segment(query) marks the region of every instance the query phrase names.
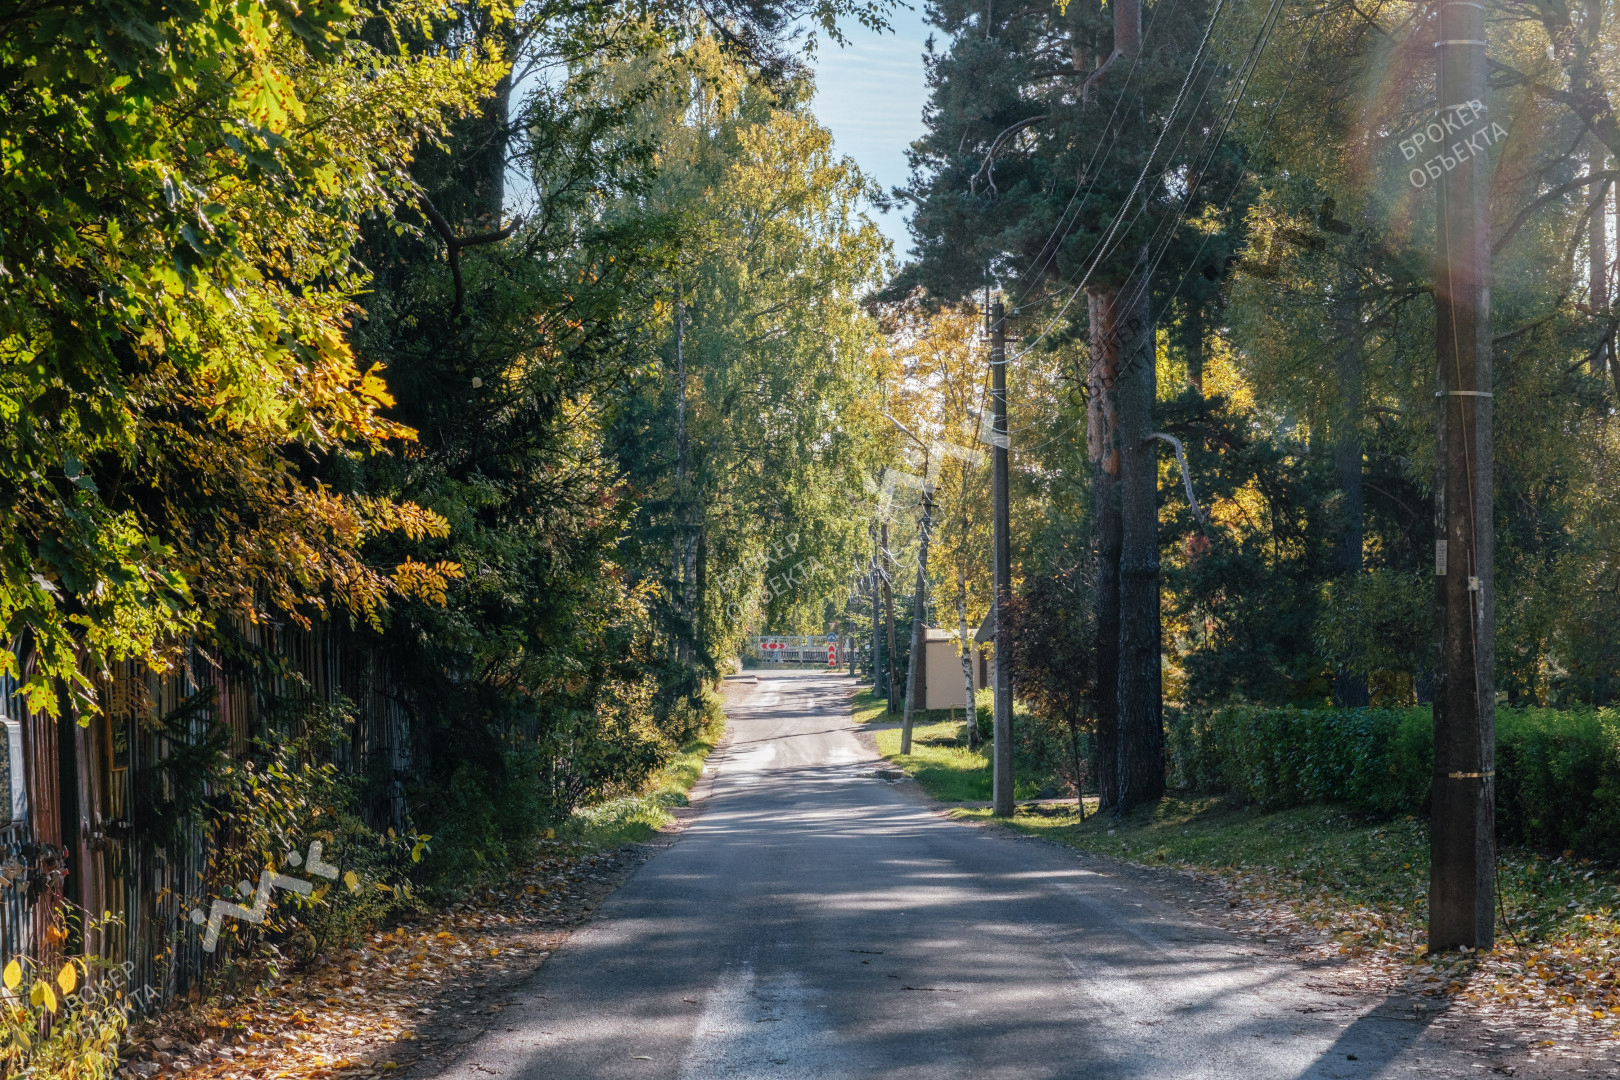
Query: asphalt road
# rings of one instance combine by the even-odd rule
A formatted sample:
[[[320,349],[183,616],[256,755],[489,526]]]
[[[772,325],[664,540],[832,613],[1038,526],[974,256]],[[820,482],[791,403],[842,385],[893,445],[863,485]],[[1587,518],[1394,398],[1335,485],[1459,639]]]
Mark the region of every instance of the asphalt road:
[[[1346,994],[1294,962],[1193,918],[1157,892],[1054,845],[948,819],[914,793],[870,775],[881,764],[862,747],[849,720],[847,676],[783,673],[727,688],[731,729],[701,815],[673,845],[646,863],[528,983],[517,989],[498,1029],[470,1044],[440,1074],[459,1078],[496,1075],[514,1080],[913,1077],[1268,1080],[1272,1078],[1478,1075],[1481,1066],[1429,1038],[1425,1023],[1395,1004]]]

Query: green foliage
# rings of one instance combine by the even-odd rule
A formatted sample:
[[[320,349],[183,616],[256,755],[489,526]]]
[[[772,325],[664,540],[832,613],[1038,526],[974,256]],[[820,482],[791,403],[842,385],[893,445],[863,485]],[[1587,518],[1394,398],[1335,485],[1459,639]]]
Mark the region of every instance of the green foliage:
[[[1432,630],[1433,574],[1381,568],[1349,578],[1324,582],[1314,641],[1322,656],[1335,668],[1363,676],[1397,672],[1414,672],[1427,677],[1432,672],[1433,634]]]
[[[724,733],[725,719],[718,696],[708,691],[701,699],[701,707],[692,718],[691,735],[671,758],[637,790],[577,810],[568,820],[563,834],[592,844],[608,846],[645,841],[671,821],[670,808],[688,805],[687,794],[698,780],[708,756]]]
[[[1172,785],[1198,791],[1229,792],[1268,810],[1317,801],[1340,801],[1361,812],[1386,815],[1418,812],[1426,798],[1431,767],[1430,720],[1428,710],[1321,709],[1277,708],[1235,705],[1206,710],[1183,710],[1169,717],[1168,738]]]
[[[1497,718],[1497,824],[1501,837],[1542,850],[1572,849],[1579,854],[1611,860],[1620,859],[1620,713],[1613,709],[1556,711],[1549,709],[1498,709]]]
[[[0,630],[31,634],[40,658],[25,687],[32,708],[57,711],[56,681],[65,682],[83,716],[94,712],[93,677],[128,657],[162,671],[185,635],[225,610],[249,617],[337,605],[372,618],[391,595],[422,590],[420,575],[397,579],[357,557],[360,539],[379,530],[435,531],[440,522],[409,505],[339,498],[300,470],[311,455],[341,455],[411,433],[379,415],[390,399],[376,370],[361,370],[345,337],[366,277],[352,259],[360,219],[390,212],[414,189],[407,170],[420,140],[444,134],[449,117],[472,110],[499,75],[482,51],[429,55],[398,45],[399,35],[448,11],[438,2],[396,4],[377,14],[341,2],[302,10],[212,1],[177,6],[139,0],[114,7],[80,3],[32,5],[0,23],[0,81],[9,88],[0,134],[0,419],[0,486],[8,528],[0,548]],[[382,35],[359,32],[371,16],[388,28]]]
[[[1379,817],[1425,813],[1433,762],[1430,709],[1297,709],[1233,705],[1209,710],[1185,710],[1171,714],[1168,734],[1172,785],[1192,791],[1230,794],[1268,811],[1314,802],[1340,803],[1357,813]],[[1503,709],[1497,711],[1496,774],[1497,831],[1502,840],[1550,851],[1571,850],[1592,858],[1620,858],[1620,717],[1612,710]]]
[[[935,719],[943,714],[937,710],[920,714],[914,729],[912,755],[898,754],[900,735],[898,726],[877,731],[876,740],[879,752],[913,777],[930,796],[948,802],[990,800],[993,784],[990,768],[988,745],[976,751],[968,750],[962,736],[962,720]],[[1037,763],[1025,757],[1020,765],[1015,782],[1015,797],[1022,799],[1038,798],[1050,786],[1052,772],[1036,772]]]
[[[825,630],[825,605],[848,590],[842,568],[865,546],[864,527],[851,511],[850,494],[872,470],[874,324],[859,304],[886,272],[887,245],[862,205],[876,194],[852,161],[835,155],[829,133],[814,121],[806,79],[764,81],[735,62],[719,41],[702,35],[678,51],[655,53],[607,69],[603,84],[610,101],[630,99],[636,132],[659,148],[659,170],[645,191],[610,206],[612,220],[629,223],[655,211],[677,228],[680,255],[642,344],[657,360],[634,384],[610,431],[617,459],[634,489],[643,494],[625,556],[639,578],[663,585],[665,632],[701,666],[736,653],[744,634],[761,630],[809,634]]]
[[[1294,438],[1266,432],[1253,412],[1222,396],[1183,393],[1160,403],[1163,428],[1185,440],[1194,488],[1211,509],[1212,526],[1206,534],[1196,528],[1184,497],[1170,502],[1177,523],[1171,536],[1185,539],[1164,545],[1165,637],[1180,668],[1180,686],[1167,685],[1167,695],[1202,706],[1233,699],[1279,703],[1316,702],[1326,697],[1322,660],[1310,646],[1320,586],[1333,572],[1327,540],[1333,523],[1325,465]]]
[[[238,881],[256,886],[264,870],[297,875],[288,857],[295,852],[301,861],[315,840],[322,844],[321,860],[336,867],[340,876],[334,883],[311,879],[315,888],[309,897],[278,890],[262,924],[226,921],[220,939],[240,955],[250,954],[259,943],[292,942],[304,959],[346,943],[395,912],[416,905],[411,880],[424,877],[419,864],[432,850],[433,836],[412,831],[375,830],[362,819],[364,778],[339,772],[330,755],[351,721],[345,710],[292,702],[282,703],[280,726],[254,742],[248,753],[212,762],[208,772],[209,795],[202,815],[207,838],[206,892],[240,903]]]
[[[985,6],[961,0],[931,6],[928,17],[949,47],[932,57],[927,131],[910,149],[911,193],[919,205],[912,223],[920,257],[899,280],[920,283],[948,302],[965,296],[988,281],[1015,282],[1043,317],[1061,305],[1077,282],[1115,286],[1133,271],[1145,242],[1169,240],[1165,276],[1174,282],[1194,259],[1192,292],[1220,274],[1228,246],[1205,219],[1203,200],[1229,191],[1240,173],[1234,148],[1220,142],[1156,137],[1164,128],[1198,130],[1213,127],[1225,73],[1201,61],[1193,93],[1179,93],[1210,20],[1206,3],[1184,3],[1150,17],[1143,62],[1116,61],[1109,76],[1081,89],[1113,50],[1113,5],[1081,0],[1061,5]],[[1157,179],[1184,170],[1200,173],[1204,183],[1184,219],[1180,200],[1161,197]]]

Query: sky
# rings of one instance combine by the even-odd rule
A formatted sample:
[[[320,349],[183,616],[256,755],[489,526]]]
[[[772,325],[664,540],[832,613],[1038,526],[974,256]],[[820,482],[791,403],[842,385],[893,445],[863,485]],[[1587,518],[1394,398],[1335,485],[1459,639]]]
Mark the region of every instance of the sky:
[[[922,55],[929,30],[923,20],[921,0],[912,0],[918,10],[897,9],[889,16],[893,30],[880,35],[857,25],[844,29],[849,42],[844,48],[822,40],[812,64],[816,74],[817,90],[814,109],[822,124],[831,131],[837,151],[852,158],[886,192],[906,181],[908,173],[904,152],[909,143],[923,134],[922,113],[927,96]],[[875,216],[886,235],[894,242],[896,255],[903,259],[911,242],[903,219],[909,206],[903,203],[900,209]]]

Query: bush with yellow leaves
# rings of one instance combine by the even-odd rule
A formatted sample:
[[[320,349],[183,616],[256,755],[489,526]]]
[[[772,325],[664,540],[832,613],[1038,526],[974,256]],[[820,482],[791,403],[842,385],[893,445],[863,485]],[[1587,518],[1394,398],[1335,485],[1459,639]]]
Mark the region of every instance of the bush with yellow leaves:
[[[127,1000],[125,989],[115,972],[101,970],[97,959],[73,958],[49,970],[25,958],[12,958],[0,972],[0,1077],[26,1076],[40,1080],[107,1080],[117,1066],[119,1042],[127,1026]]]

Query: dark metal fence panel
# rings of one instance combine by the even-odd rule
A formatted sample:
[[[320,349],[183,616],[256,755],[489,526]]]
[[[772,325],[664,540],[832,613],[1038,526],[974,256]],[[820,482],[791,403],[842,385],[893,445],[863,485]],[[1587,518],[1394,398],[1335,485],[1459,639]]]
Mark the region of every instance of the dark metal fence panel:
[[[0,676],[0,712],[21,726],[29,816],[23,823],[0,826],[0,868],[26,862],[26,872],[10,885],[0,883],[0,963],[16,954],[58,963],[64,946],[90,951],[128,968],[127,983],[148,1010],[189,992],[220,959],[201,950],[202,933],[188,916],[209,906],[207,836],[193,821],[170,822],[163,841],[137,833],[142,801],[166,795],[170,735],[159,719],[175,720],[199,692],[212,691],[212,719],[230,730],[229,753],[240,756],[265,732],[269,701],[352,708],[355,720],[333,756],[341,770],[378,775],[384,782],[366,813],[374,827],[404,828],[408,817],[405,794],[416,761],[412,752],[411,709],[394,687],[386,661],[375,649],[357,649],[326,623],[309,627],[243,623],[235,628],[245,645],[283,659],[290,674],[239,673],[198,648],[188,650],[183,663],[160,675],[135,664],[119,664],[97,684],[103,713],[82,728],[73,716],[58,720],[28,711],[13,680]],[[95,922],[111,916],[105,929],[79,939],[51,940],[49,929],[63,907],[74,907]],[[210,719],[198,712],[187,719],[187,739],[201,739]],[[12,645],[25,676],[35,661],[25,646]]]

